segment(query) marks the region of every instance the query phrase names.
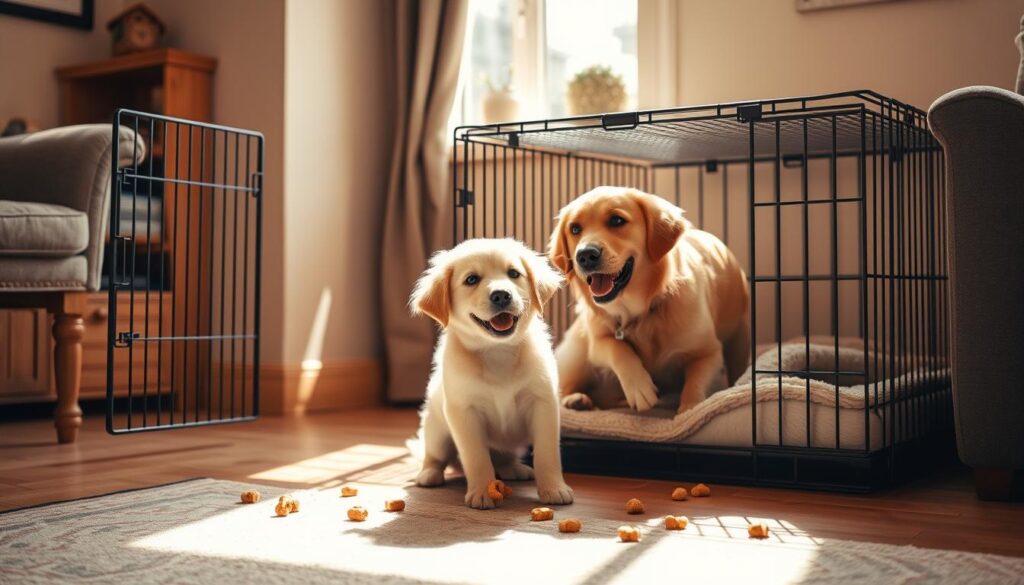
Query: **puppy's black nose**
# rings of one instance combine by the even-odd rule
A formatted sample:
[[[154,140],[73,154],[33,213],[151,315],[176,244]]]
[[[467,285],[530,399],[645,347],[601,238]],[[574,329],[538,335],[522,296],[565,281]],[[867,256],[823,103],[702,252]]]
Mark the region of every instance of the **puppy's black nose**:
[[[602,253],[602,249],[594,245],[587,244],[576,251],[576,260],[578,264],[583,270],[588,271],[597,269],[600,265]]]
[[[510,293],[508,291],[500,290],[496,290],[491,293],[489,297],[493,305],[499,308],[505,308],[509,306],[512,298]]]

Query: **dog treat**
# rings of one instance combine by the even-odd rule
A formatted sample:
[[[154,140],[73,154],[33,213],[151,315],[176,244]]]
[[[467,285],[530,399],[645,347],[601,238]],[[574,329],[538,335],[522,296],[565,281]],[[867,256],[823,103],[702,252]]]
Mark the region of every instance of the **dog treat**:
[[[634,526],[623,525],[618,528],[618,536],[622,542],[639,542],[640,538],[640,530]]]
[[[671,499],[677,501],[682,501],[688,499],[688,494],[686,488],[680,486],[674,489],[671,495]]]
[[[365,521],[368,516],[368,511],[364,508],[360,506],[355,506],[348,509],[347,514],[348,518],[352,521],[359,522]]]
[[[396,500],[386,500],[384,505],[385,511],[394,512],[399,512],[405,510],[405,504],[404,500],[398,499]]]
[[[541,521],[552,520],[554,516],[554,510],[550,508],[544,507],[539,507],[531,510],[531,521]]]
[[[767,525],[763,523],[756,523],[748,525],[748,533],[750,537],[755,538],[767,538],[769,535],[769,529]]]
[[[639,514],[643,513],[645,509],[643,503],[638,499],[634,498],[627,501],[625,509],[628,514]]]
[[[488,484],[487,493],[490,498],[496,501],[501,501],[512,494],[512,488],[508,486],[500,480],[493,480]]]
[[[694,497],[707,497],[711,495],[711,490],[706,484],[700,483],[695,486],[690,490],[690,494]]]
[[[678,516],[666,515],[664,521],[666,530],[684,530],[688,525],[689,521],[686,516]]]
[[[358,495],[358,489],[347,485],[341,487],[341,492],[340,490],[341,497],[352,497]]]
[[[278,516],[286,516],[290,514],[299,512],[299,502],[293,498],[285,495],[280,497],[275,507],[275,511]]]
[[[241,493],[241,502],[247,504],[253,504],[259,502],[261,499],[261,494],[256,490],[246,490]]]
[[[581,529],[581,522],[579,519],[572,518],[568,519],[564,519],[558,523],[559,532],[566,533],[578,533]]]

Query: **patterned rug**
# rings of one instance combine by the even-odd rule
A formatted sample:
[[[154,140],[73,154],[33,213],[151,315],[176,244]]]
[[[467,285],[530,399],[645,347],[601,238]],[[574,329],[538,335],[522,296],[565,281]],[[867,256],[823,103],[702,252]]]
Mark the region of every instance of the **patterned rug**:
[[[301,512],[281,519],[273,514],[276,497],[286,490],[260,486],[264,500],[254,506],[237,503],[240,491],[254,486],[204,478],[175,484],[8,512],[0,515],[0,583],[36,584],[51,583],[397,583],[671,583],[713,584],[718,583],[1024,583],[1024,559],[988,555],[811,538],[786,522],[775,522],[769,540],[746,539],[746,519],[692,516],[692,525],[684,532],[665,532],[656,518],[639,518],[643,541],[636,544],[619,543],[614,533],[622,518],[584,518],[580,534],[558,534],[555,522],[529,522],[529,509],[537,504],[523,485],[501,509],[483,512],[464,508],[459,485],[432,490],[361,486],[359,496],[341,499],[336,489],[293,493],[301,503]],[[383,499],[403,496],[409,505],[403,513],[382,512]],[[346,521],[346,509],[359,504],[371,511],[364,523]],[[556,510],[556,520],[572,516],[572,507]]]

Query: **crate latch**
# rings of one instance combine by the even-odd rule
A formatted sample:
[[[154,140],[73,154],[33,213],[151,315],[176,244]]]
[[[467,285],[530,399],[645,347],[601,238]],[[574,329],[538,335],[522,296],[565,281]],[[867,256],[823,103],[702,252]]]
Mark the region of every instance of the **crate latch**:
[[[135,340],[140,338],[140,334],[137,332],[119,332],[114,343],[115,347],[128,347],[132,345]]]
[[[762,106],[759,102],[758,103],[743,105],[737,107],[737,118],[740,123],[747,123],[757,121],[762,118]]]
[[[457,207],[464,207],[475,204],[475,199],[474,194],[472,190],[464,189],[458,189]]]

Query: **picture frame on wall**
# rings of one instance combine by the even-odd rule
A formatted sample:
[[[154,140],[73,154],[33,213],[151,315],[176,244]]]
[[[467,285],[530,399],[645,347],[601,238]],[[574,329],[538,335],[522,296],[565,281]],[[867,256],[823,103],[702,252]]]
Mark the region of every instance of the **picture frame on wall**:
[[[0,0],[0,14],[47,22],[53,24],[86,30],[91,30],[93,26],[94,14],[94,0]]]

